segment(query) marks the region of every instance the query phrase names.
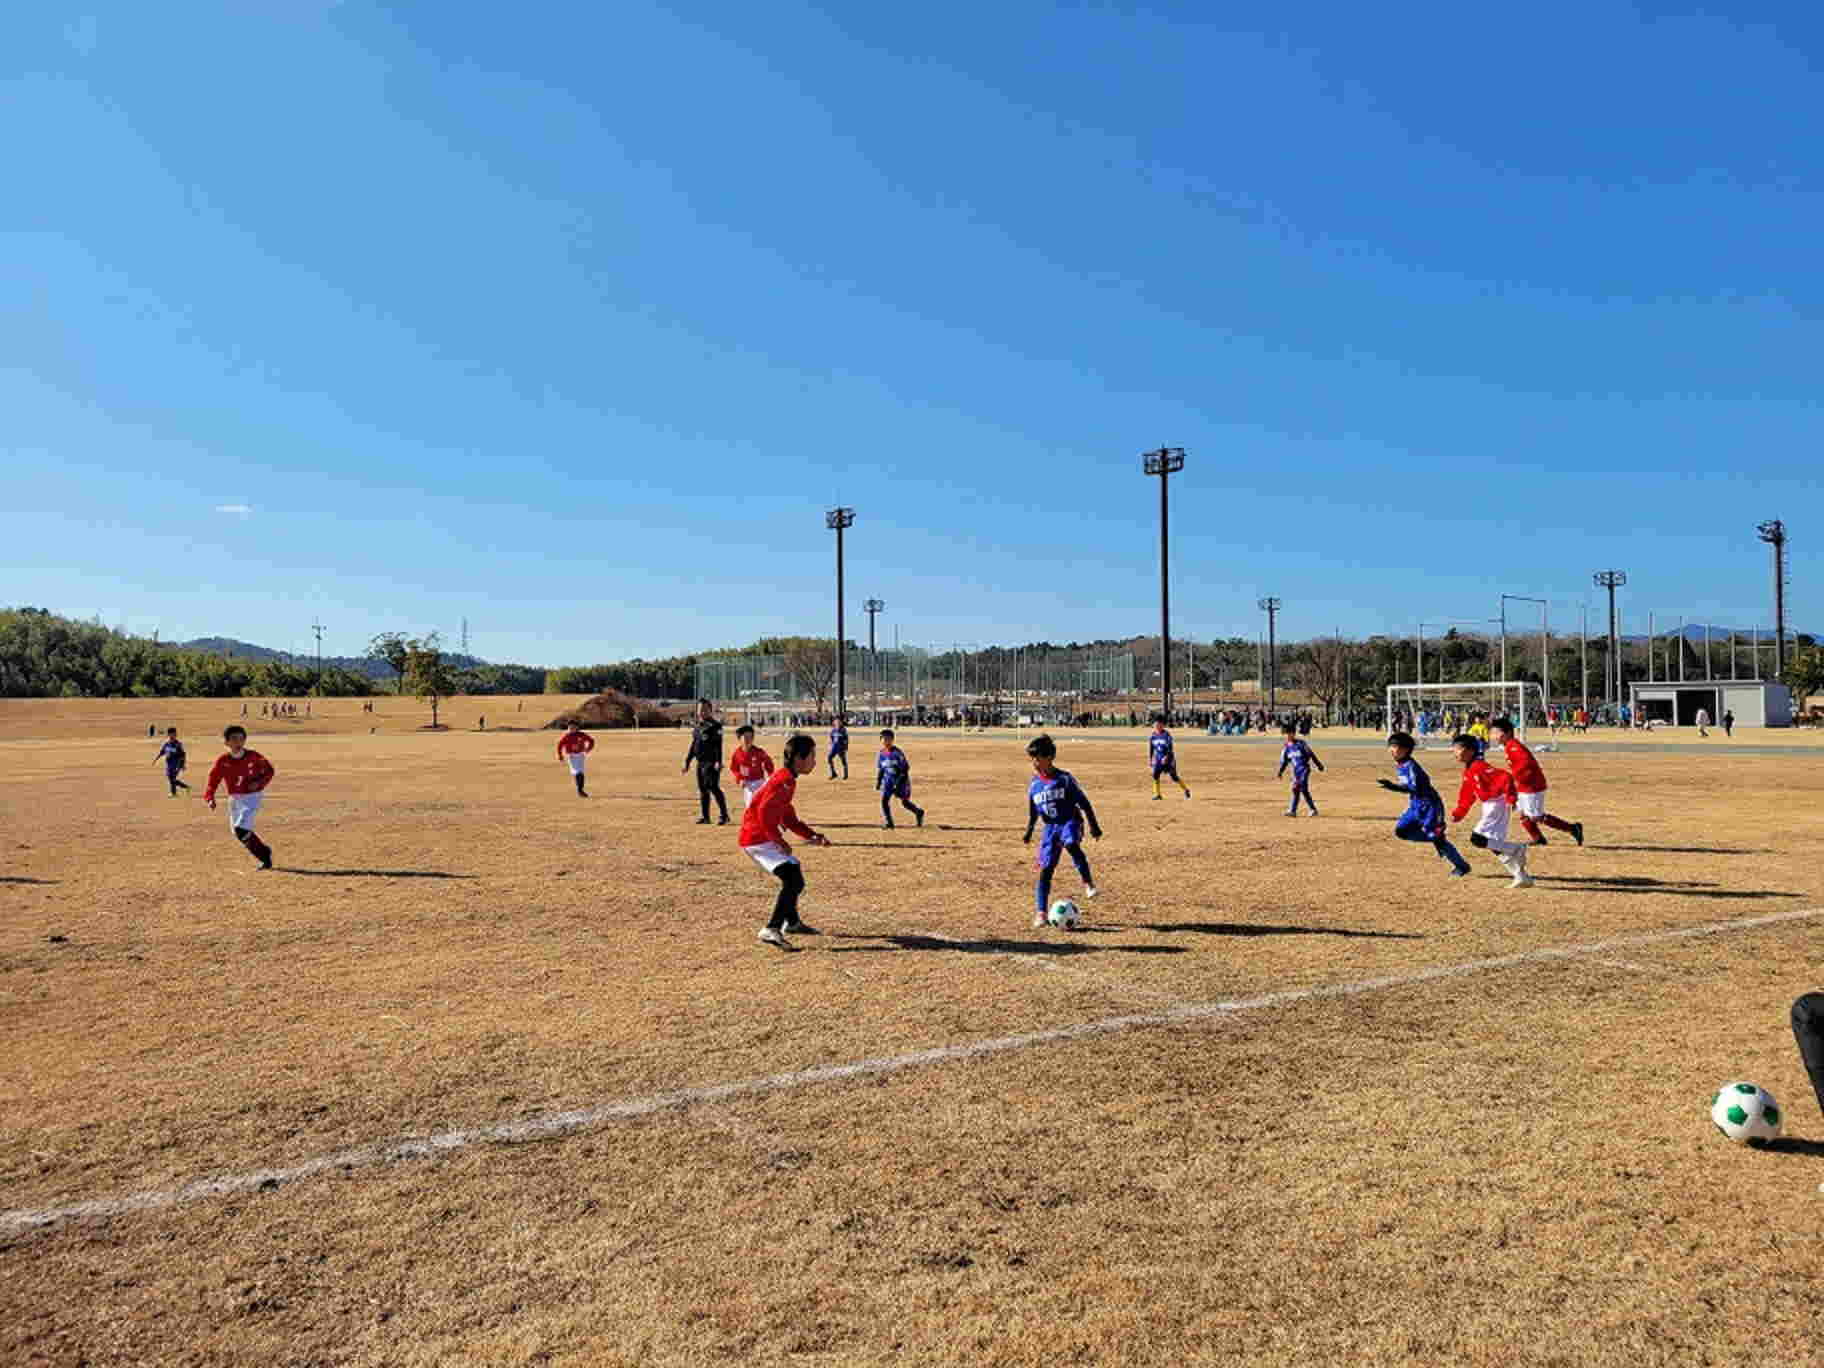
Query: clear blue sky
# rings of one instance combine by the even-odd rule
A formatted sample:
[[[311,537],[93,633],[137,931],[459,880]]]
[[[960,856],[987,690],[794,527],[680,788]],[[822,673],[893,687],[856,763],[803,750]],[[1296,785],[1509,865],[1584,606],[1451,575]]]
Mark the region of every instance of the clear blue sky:
[[[133,3],[9,6],[0,18],[0,416],[8,496],[0,506],[0,597],[178,638],[216,633],[301,649],[320,615],[329,652],[354,652],[375,631],[471,628],[479,655],[566,664],[833,629],[831,501],[851,504],[849,619],[874,594],[908,641],[1076,640],[1155,629],[1157,485],[1140,474],[1141,451],[1166,443],[1190,452],[1173,486],[1175,631],[1253,637],[1261,593],[1282,597],[1284,634],[1411,632],[1417,618],[1493,615],[1500,591],[1545,596],[1569,626],[1597,568],[1625,568],[1630,629],[1653,611],[1745,625],[1770,618],[1769,563],[1753,524],[1780,515],[1793,532],[1793,622],[1815,628],[1821,454],[1824,24],[1816,7],[1557,3],[1479,13],[1474,6],[953,3],[550,3]]]

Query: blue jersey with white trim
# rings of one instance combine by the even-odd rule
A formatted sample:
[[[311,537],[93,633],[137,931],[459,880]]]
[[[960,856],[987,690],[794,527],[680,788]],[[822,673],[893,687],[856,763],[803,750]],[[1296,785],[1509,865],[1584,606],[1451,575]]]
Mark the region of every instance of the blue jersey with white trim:
[[[1155,767],[1173,764],[1174,758],[1174,743],[1170,732],[1156,732],[1149,736],[1150,763]]]
[[[1091,809],[1089,801],[1073,775],[1066,771],[1054,769],[1049,777],[1035,775],[1029,786],[1029,816],[1035,814],[1050,825],[1074,822]]]

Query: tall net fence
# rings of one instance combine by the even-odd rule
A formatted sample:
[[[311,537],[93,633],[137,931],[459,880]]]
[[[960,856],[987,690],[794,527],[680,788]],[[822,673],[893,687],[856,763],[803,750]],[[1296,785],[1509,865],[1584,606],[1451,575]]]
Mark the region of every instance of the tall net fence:
[[[844,661],[847,710],[852,717],[943,724],[1050,723],[1119,708],[1124,716],[1138,681],[1134,653],[1067,647],[1020,649],[904,644],[872,652],[852,647]],[[828,714],[836,707],[837,663],[833,646],[792,655],[740,655],[700,659],[696,666],[696,692],[725,706],[791,721]]]

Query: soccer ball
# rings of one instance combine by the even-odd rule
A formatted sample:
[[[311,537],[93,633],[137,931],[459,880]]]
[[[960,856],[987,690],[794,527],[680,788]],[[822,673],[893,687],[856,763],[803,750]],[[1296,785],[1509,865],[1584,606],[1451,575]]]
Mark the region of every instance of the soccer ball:
[[[1763,1144],[1780,1136],[1782,1125],[1781,1113],[1774,1096],[1752,1082],[1733,1082],[1722,1085],[1713,1099],[1710,1112],[1712,1121],[1727,1138],[1738,1143]]]
[[[1048,913],[1048,920],[1055,929],[1074,930],[1080,925],[1081,918],[1079,910],[1074,902],[1068,899],[1061,899],[1052,904]]]

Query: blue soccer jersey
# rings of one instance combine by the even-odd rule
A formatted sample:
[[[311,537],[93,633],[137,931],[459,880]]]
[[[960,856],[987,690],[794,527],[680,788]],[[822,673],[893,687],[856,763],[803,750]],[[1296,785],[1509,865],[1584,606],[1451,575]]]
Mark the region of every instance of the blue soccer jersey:
[[[1278,775],[1282,775],[1289,765],[1292,769],[1295,781],[1301,783],[1308,782],[1312,760],[1312,754],[1308,745],[1301,740],[1295,739],[1284,744]]]
[[[1155,773],[1174,766],[1175,758],[1173,738],[1169,732],[1155,732],[1149,736],[1149,749],[1150,763]]]
[[[161,745],[158,755],[163,758],[166,768],[173,772],[181,771],[188,764],[185,749],[179,741],[170,740]]]
[[[882,748],[877,757],[877,788],[890,793],[909,788],[909,761],[902,750],[895,746]]]
[[[1054,768],[1050,776],[1035,776],[1029,786],[1029,818],[1041,818],[1048,826],[1078,823],[1085,814],[1093,814],[1093,810],[1084,792],[1069,772]]]
[[[829,754],[837,755],[846,753],[849,745],[849,738],[846,727],[838,726],[832,728],[829,738]]]

